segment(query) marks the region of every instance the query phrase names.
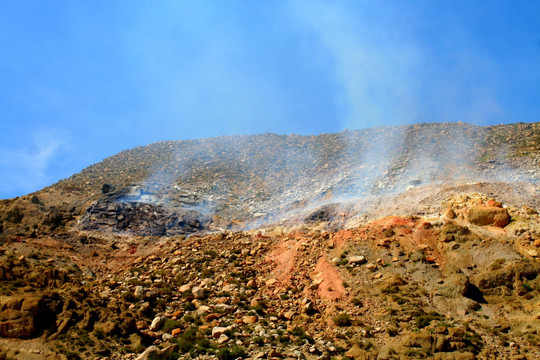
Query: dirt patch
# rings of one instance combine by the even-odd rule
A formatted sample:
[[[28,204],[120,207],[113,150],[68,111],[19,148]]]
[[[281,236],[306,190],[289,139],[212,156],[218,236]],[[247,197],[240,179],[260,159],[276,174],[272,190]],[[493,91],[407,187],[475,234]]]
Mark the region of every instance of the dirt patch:
[[[279,243],[273,251],[269,255],[267,259],[275,264],[275,268],[273,272],[273,276],[278,282],[281,287],[291,284],[291,274],[294,268],[296,261],[297,250],[298,245],[297,241],[290,240],[288,241]]]
[[[403,226],[413,226],[413,220],[398,216],[389,216],[391,217],[386,217],[381,219],[375,220],[371,222],[371,225],[378,226],[386,227]]]
[[[353,239],[353,232],[350,230],[343,230],[338,232],[337,232],[332,239],[332,243],[334,247],[337,251],[340,251],[347,242]]]
[[[61,360],[62,356],[54,353],[39,339],[24,340],[12,339],[4,339],[0,338],[0,347],[3,349],[9,349],[6,354],[11,358],[22,360]]]
[[[343,281],[341,276],[334,266],[327,261],[327,260],[323,253],[318,262],[312,275],[313,279],[323,279],[319,285],[318,290],[319,296],[323,299],[333,301],[344,298],[346,295],[346,291],[343,285]]]
[[[446,262],[444,257],[439,250],[439,234],[437,230],[432,228],[430,223],[421,223],[415,231],[413,235],[413,239],[417,246],[422,249],[422,248],[426,249],[426,253],[429,262],[435,262],[443,266]]]

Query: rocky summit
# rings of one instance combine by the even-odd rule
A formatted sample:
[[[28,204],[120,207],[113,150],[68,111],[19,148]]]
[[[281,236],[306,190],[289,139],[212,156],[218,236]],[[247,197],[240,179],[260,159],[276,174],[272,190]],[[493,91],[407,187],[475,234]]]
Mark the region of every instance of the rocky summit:
[[[282,135],[228,136],[198,140],[161,142],[121,152],[70,177],[33,194],[0,201],[0,359],[370,359],[540,359],[540,122],[482,127],[459,123],[435,123],[360,130],[314,136]]]

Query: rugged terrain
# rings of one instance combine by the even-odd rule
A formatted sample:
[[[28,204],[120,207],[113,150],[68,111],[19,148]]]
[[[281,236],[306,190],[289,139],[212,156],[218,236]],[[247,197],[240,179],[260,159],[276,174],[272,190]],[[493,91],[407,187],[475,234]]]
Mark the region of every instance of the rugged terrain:
[[[314,136],[283,136],[270,134],[158,143],[125,151],[36,193],[0,202],[0,346],[6,359],[57,359],[298,358],[317,359],[344,358],[365,359],[540,359],[540,258],[540,185],[540,123],[480,127],[457,123],[380,128]]]

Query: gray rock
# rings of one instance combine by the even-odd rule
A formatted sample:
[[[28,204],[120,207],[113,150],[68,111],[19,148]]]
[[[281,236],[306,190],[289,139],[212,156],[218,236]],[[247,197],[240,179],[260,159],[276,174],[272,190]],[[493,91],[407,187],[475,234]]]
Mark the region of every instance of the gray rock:
[[[366,256],[358,255],[356,256],[352,256],[348,257],[348,261],[350,264],[359,265],[366,263],[367,261],[365,257]]]
[[[459,273],[461,274],[450,274],[445,280],[443,285],[439,286],[436,290],[436,294],[442,296],[453,298],[466,295],[468,291],[469,287],[469,279],[466,275]]]
[[[135,358],[135,360],[164,360],[169,359],[170,355],[177,349],[177,345],[171,345],[161,350],[155,346],[148,347],[145,351]]]
[[[192,288],[192,292],[193,296],[197,299],[204,299],[206,296],[206,290],[200,287],[196,286]]]
[[[163,325],[166,320],[166,318],[161,316],[156,316],[149,327],[150,332],[151,331],[158,331]]]
[[[134,296],[138,298],[139,298],[143,297],[144,293],[144,289],[143,286],[136,286],[134,292]]]
[[[144,360],[159,359],[160,357],[160,349],[155,346],[150,346],[134,360]]]
[[[223,334],[228,331],[228,329],[227,327],[223,327],[215,326],[212,330],[212,337],[217,338],[218,338]]]

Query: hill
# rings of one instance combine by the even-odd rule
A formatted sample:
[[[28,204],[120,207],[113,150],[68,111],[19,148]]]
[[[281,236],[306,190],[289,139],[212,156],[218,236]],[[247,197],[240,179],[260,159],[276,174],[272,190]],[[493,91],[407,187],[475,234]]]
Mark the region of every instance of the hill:
[[[210,358],[405,359],[534,359],[540,357],[540,260],[540,185],[540,123],[479,127],[461,123],[437,123],[350,131],[315,136],[281,135],[231,136],[199,140],[162,142],[121,152],[39,192],[0,202],[0,348],[6,357],[21,359],[145,359]]]
[[[82,216],[84,230],[92,228],[139,234],[163,234],[184,233],[203,230],[240,229],[277,220],[295,210],[312,208],[322,204],[398,194],[412,187],[431,185],[450,185],[475,181],[490,181],[537,183],[540,176],[540,123],[481,127],[458,123],[436,123],[386,128],[377,128],[314,136],[281,135],[231,136],[198,140],[161,142],[124,151],[38,192],[19,199],[2,201],[4,236],[38,234],[73,227]],[[114,221],[114,229],[110,229],[110,217],[125,212],[138,213],[142,203],[163,214],[160,219],[176,217],[198,222],[198,226],[185,228],[183,221],[170,227],[143,219],[131,225]],[[154,230],[144,233],[136,228],[143,226]],[[105,211],[110,206],[111,213]]]

